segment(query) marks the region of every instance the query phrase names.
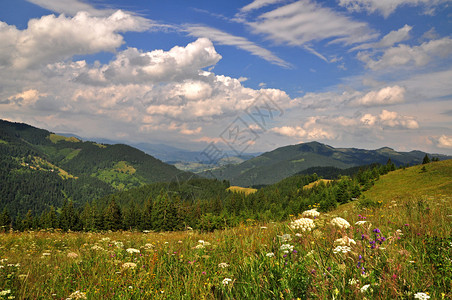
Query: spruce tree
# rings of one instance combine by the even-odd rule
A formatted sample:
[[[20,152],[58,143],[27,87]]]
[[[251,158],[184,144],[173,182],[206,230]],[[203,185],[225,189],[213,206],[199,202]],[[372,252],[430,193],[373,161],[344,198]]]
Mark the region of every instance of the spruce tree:
[[[424,156],[422,164],[426,164],[430,163],[430,159],[426,153],[425,156]]]
[[[122,214],[120,208],[116,202],[114,198],[113,198],[107,207],[104,212],[104,228],[107,230],[117,230],[122,229]]]

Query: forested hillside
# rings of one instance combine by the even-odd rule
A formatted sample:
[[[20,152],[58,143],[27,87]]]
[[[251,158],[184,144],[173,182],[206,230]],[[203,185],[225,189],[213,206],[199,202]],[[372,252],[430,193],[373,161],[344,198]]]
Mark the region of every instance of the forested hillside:
[[[237,165],[231,165],[223,167],[210,171],[217,178],[223,180],[229,180],[231,184],[245,187],[250,186],[260,186],[274,183],[292,175],[303,173],[310,168],[329,167],[339,169],[343,169],[376,163],[385,164],[389,159],[397,166],[402,166],[420,164],[426,154],[420,151],[402,152],[398,152],[390,148],[386,147],[375,150],[368,150],[352,148],[336,148],[316,142],[310,142],[301,144],[282,147],[266,153]],[[444,155],[436,155],[428,154],[441,160],[452,158]]]
[[[185,181],[174,181],[170,183],[155,183],[106,196],[76,209],[71,201],[64,203],[60,213],[56,213],[54,208],[50,208],[38,215],[31,211],[23,218],[11,219],[7,210],[3,212],[3,227],[12,223],[14,228],[21,229],[57,227],[66,230],[118,230],[122,229],[168,231],[185,229],[189,227],[205,231],[235,226],[241,223],[248,223],[285,220],[301,211],[314,207],[324,212],[335,208],[339,205],[356,200],[362,192],[370,188],[380,176],[395,169],[395,165],[389,162],[388,164],[363,167],[351,177],[345,176],[333,181],[319,180],[318,175],[294,175],[275,184],[264,187],[253,193],[244,193],[228,191],[229,182],[212,179],[193,178]]]
[[[141,151],[126,145],[106,145],[89,142],[85,142],[73,137],[69,138],[57,135],[45,130],[36,128],[26,124],[9,122],[0,119],[0,210],[6,208],[11,215],[22,217],[30,210],[38,215],[52,206],[59,210],[66,200],[71,200],[75,206],[81,206],[85,203],[117,191],[124,190],[159,181],[169,181],[177,175],[181,178],[189,178],[190,174],[181,172],[174,167],[166,164]]]

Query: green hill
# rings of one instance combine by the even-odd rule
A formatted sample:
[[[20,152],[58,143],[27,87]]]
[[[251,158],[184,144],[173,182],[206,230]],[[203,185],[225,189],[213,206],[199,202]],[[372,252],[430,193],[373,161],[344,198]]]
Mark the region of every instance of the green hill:
[[[22,123],[16,123],[0,120],[0,178],[2,183],[0,187],[0,210],[6,207],[12,215],[24,215],[29,209],[37,213],[44,211],[52,205],[57,208],[61,207],[65,199],[71,199],[76,204],[81,204],[117,191],[127,190],[134,187],[138,187],[151,183],[163,181],[169,181],[176,176],[180,178],[190,178],[190,173],[183,172],[139,150],[129,146],[120,144],[114,145],[105,145],[92,142],[85,142],[74,137],[65,137]]]
[[[343,169],[376,163],[385,164],[390,159],[397,166],[411,164],[409,165],[420,164],[426,153],[420,151],[404,152],[399,152],[387,147],[375,150],[368,150],[352,148],[336,148],[316,142],[310,142],[301,144],[282,147],[266,153],[237,165],[226,166],[212,171],[216,178],[229,180],[231,184],[245,187],[272,184],[292,175],[304,173],[303,171],[315,167],[331,167]],[[433,155],[441,159],[446,159],[451,157],[441,155]]]

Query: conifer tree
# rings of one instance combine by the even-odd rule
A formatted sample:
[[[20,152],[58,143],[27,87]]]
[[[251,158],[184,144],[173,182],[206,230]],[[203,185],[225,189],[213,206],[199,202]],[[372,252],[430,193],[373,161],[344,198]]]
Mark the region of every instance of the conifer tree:
[[[426,164],[430,163],[430,159],[426,153],[425,156],[424,156],[422,164]]]
[[[117,230],[122,229],[122,214],[120,208],[116,202],[114,198],[113,198],[107,207],[104,212],[104,228],[107,230]]]

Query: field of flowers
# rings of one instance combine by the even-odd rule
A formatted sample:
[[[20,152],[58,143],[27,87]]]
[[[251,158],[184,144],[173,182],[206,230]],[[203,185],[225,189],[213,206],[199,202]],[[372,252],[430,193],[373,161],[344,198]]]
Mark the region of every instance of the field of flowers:
[[[320,214],[314,208],[284,223],[255,224],[251,221],[238,227],[211,233],[201,233],[190,230],[168,233],[120,232],[90,233],[68,233],[53,231],[0,233],[0,299],[365,299],[451,299],[452,259],[452,200],[450,196],[440,196],[382,202],[369,208],[354,204],[330,214]]]

